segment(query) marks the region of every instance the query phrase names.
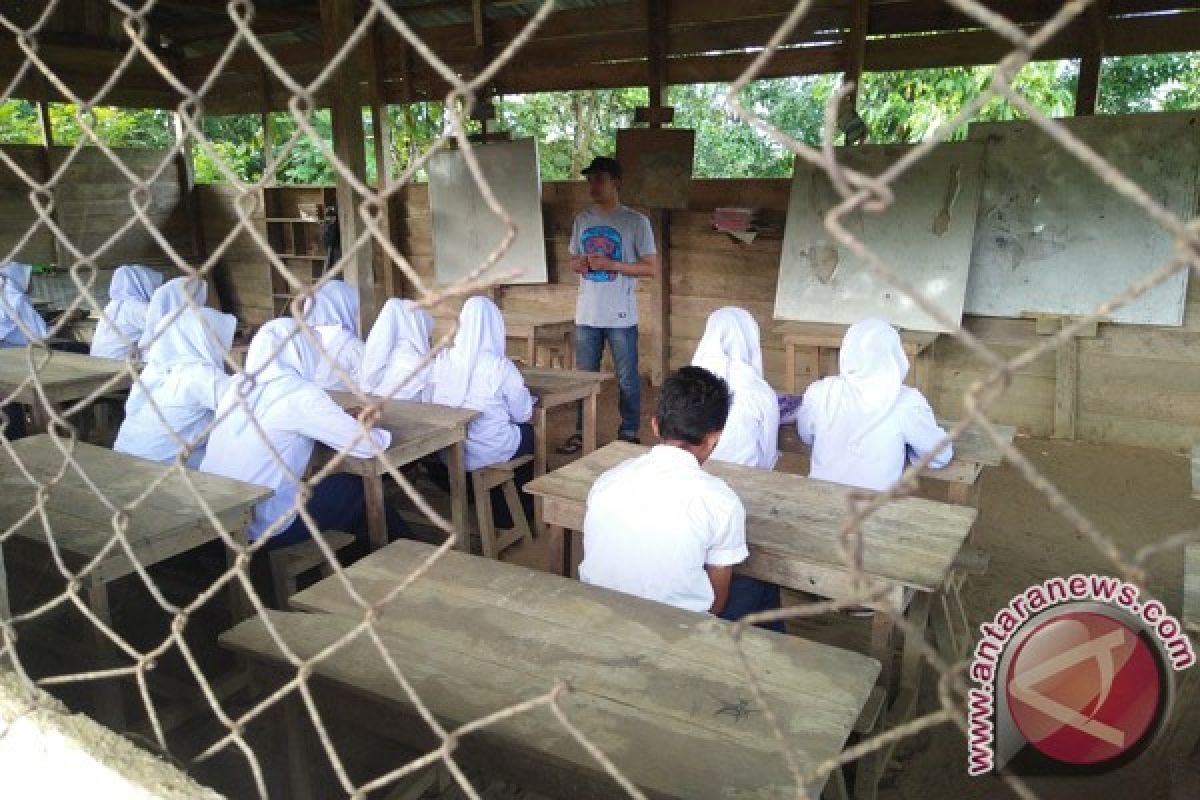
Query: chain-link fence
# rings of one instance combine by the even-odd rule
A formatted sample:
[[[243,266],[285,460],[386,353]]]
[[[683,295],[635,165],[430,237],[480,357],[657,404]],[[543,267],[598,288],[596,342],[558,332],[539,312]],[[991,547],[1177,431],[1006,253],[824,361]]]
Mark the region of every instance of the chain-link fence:
[[[250,565],[270,536],[245,544],[246,496],[238,507],[229,490],[184,467],[190,441],[175,437],[182,456],[150,473],[122,473],[82,444],[84,414],[113,402],[113,393],[142,383],[137,363],[124,360],[75,395],[63,395],[50,374],[65,355],[39,344],[20,350],[27,373],[6,392],[5,406],[32,408],[50,437],[38,451],[4,435],[6,489],[18,501],[0,538],[12,563],[22,540],[41,540],[42,588],[52,583],[56,591],[14,598],[1,620],[3,666],[46,688],[95,692],[117,684],[136,687],[147,743],[168,754],[169,707],[152,689],[167,658],[183,664],[184,698],[203,709],[218,726],[194,763],[232,750],[241,753],[259,795],[298,758],[251,736],[255,725],[283,707],[304,710],[288,724],[310,723],[319,741],[319,759],[329,764],[344,794],[359,798],[440,765],[466,797],[481,796],[457,754],[465,737],[542,708],[611,780],[613,795],[645,796],[623,772],[630,765],[607,753],[604,739],[577,727],[565,701],[573,690],[564,680],[547,684],[539,695],[509,697],[505,705],[465,725],[447,726],[416,689],[407,664],[388,649],[388,609],[403,609],[403,598],[455,545],[454,527],[369,434],[382,409],[379,398],[352,391],[360,429],[354,440],[304,475],[293,475],[294,464],[268,443],[274,467],[302,485],[285,517],[296,511],[315,534],[317,525],[304,505],[314,486],[354,462],[352,450],[370,449],[384,474],[445,538],[431,557],[385,592],[369,595],[351,582],[331,543],[317,534],[321,557],[358,609],[351,623],[305,658],[279,630],[251,579]],[[387,205],[437,151],[456,143],[491,212],[513,223],[484,179],[466,132],[465,114],[555,9],[553,2],[542,3],[519,34],[477,74],[465,79],[435,54],[391,3],[371,0],[317,76],[306,84],[293,77],[253,29],[254,4],[244,0],[227,5],[236,30],[199,88],[186,85],[147,37],[150,2],[140,5],[115,2],[131,45],[94,97],[78,97],[39,53],[39,34],[60,3],[51,0],[34,24],[23,28],[1,17],[26,59],[1,97],[36,78],[82,110],[82,136],[44,181],[2,149],[2,162],[26,187],[37,221],[3,256],[10,261],[33,236],[49,230],[80,293],[67,309],[106,318],[92,291],[106,252],[132,230],[148,232],[181,275],[208,279],[236,240],[247,236],[296,294],[290,307],[299,325],[246,364],[227,358],[240,386],[195,441],[239,413],[248,422],[244,436],[268,437],[252,410],[258,379],[299,338],[311,344],[324,360],[336,363],[303,313],[304,303],[330,278],[362,279],[360,253],[376,249],[401,271],[421,306],[435,309],[503,282],[488,269],[511,243],[511,234],[473,274],[449,288],[431,286],[388,236],[384,222]],[[1021,367],[1069,342],[1075,334],[1185,269],[1200,274],[1200,220],[1179,218],[1012,88],[1013,77],[1053,38],[1086,11],[1088,3],[1066,3],[1050,20],[1033,31],[972,0],[948,0],[947,4],[1011,44],[986,90],[879,176],[858,173],[837,162],[838,95],[829,102],[823,147],[800,143],[738,103],[739,90],[754,79],[815,6],[801,1],[729,92],[729,102],[741,119],[828,174],[842,201],[824,220],[830,235],[870,265],[870,270],[943,325],[991,371],[963,398],[967,412],[949,433],[954,440],[972,425],[985,432],[1032,487],[1127,580],[1144,586],[1148,560],[1200,537],[1187,530],[1128,553],[1061,492],[993,423],[988,414]],[[995,98],[1004,98],[1061,147],[1176,239],[1172,258],[1093,311],[1011,359],[1000,356],[912,286],[885,253],[874,252],[842,225],[848,214],[885,210],[893,201],[892,184]],[[286,90],[298,128],[265,169],[264,186],[301,136],[310,137],[353,191],[363,224],[343,245],[342,261],[313,285],[296,277],[253,221],[259,189],[226,170],[226,179],[239,188],[238,223],[202,261],[189,260],[149,214],[152,182],[193,145],[221,162],[199,123],[211,88],[237,50],[248,48],[260,59],[268,77]],[[451,88],[446,100],[449,130],[399,176],[371,186],[322,139],[310,122],[319,95],[330,90],[338,70],[378,25],[391,29]],[[863,525],[878,510],[915,492],[927,455],[890,492],[853,494],[840,528],[845,563],[856,591],[824,601],[787,607],[773,618],[817,617],[864,604],[922,642],[919,655],[937,679],[939,703],[930,711],[876,729],[833,758],[811,765],[799,752],[743,645],[745,623],[729,626],[751,707],[761,709],[800,797],[829,776],[923,730],[952,723],[966,730],[964,666],[929,644],[888,590],[863,572]],[[326,666],[349,649],[368,655],[408,700],[440,745],[414,759],[394,759],[385,771],[361,778],[316,697],[314,682]],[[131,171],[95,131],[86,111],[120,85],[132,61],[146,61],[183,99],[178,108],[180,139],[149,177]],[[232,588],[234,614],[258,618],[286,665],[284,679],[262,692],[231,696],[213,664],[214,641],[197,645],[196,622]],[[128,180],[128,220],[97,247],[82,248],[64,230],[54,196],[72,162],[93,146]],[[193,545],[217,539],[229,562],[211,566],[212,578],[183,602],[164,583],[158,561],[180,552],[141,532],[139,516]],[[160,616],[157,636],[129,635],[101,587],[122,574],[141,584]],[[86,631],[102,644],[101,655],[76,656],[72,670],[29,668],[25,644],[58,627],[77,643]],[[43,334],[22,317],[6,288],[3,307],[25,338],[38,341]],[[193,295],[165,318],[168,327],[199,304]],[[1017,795],[1034,795],[1018,777],[1005,775]],[[64,332],[70,312],[48,332],[48,342]],[[182,525],[156,497],[191,517]],[[447,334],[421,364],[423,369],[451,339]],[[337,369],[346,386],[357,387],[356,377]],[[170,428],[167,411],[154,406],[159,422]],[[78,506],[80,518],[70,518],[63,504]]]

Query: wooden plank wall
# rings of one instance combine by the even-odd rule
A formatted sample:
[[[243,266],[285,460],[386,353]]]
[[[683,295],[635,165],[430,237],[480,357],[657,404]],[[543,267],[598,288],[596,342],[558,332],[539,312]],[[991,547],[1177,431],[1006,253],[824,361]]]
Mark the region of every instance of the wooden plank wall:
[[[243,325],[256,326],[272,318],[273,310],[270,264],[259,245],[241,224],[241,218],[237,210],[241,191],[228,184],[202,184],[195,187],[196,203],[202,222],[206,244],[210,254],[217,254],[216,285],[228,311],[236,314]],[[248,225],[266,242],[266,224],[261,192],[255,190],[240,203],[247,213]]]
[[[726,305],[741,305],[754,314],[763,332],[764,364],[771,384],[783,386],[784,359],[772,315],[789,181],[775,180],[693,180],[690,209],[670,213],[671,319],[670,361],[672,368],[689,362],[709,312]],[[1188,449],[1200,434],[1200,283],[1191,281],[1184,328],[1100,325],[1098,338],[1080,340],[1078,432],[1081,440],[1178,449]],[[502,307],[515,310],[549,309],[573,315],[576,279],[567,267],[567,245],[574,213],[588,202],[584,183],[544,183],[544,209],[550,284],[502,288],[495,296]],[[993,407],[992,418],[1034,435],[1047,436],[1052,432],[1055,358],[1051,351],[1020,370],[1005,395]],[[395,197],[396,241],[423,281],[433,282],[433,253],[426,187],[412,185]],[[941,414],[961,413],[963,392],[984,374],[982,363],[956,341],[944,336],[937,345],[931,402]],[[996,351],[1010,358],[1039,342],[1031,320],[966,317],[964,326]],[[745,245],[710,229],[709,214],[720,205],[758,207],[762,235]],[[642,314],[643,372],[648,371],[648,347],[657,322],[650,313],[649,283],[638,291]],[[206,231],[217,213],[232,214],[219,208],[230,197],[224,189],[203,186]],[[241,281],[255,252],[230,251],[238,257],[225,259],[235,284]],[[396,286],[411,295],[413,286],[396,271]],[[238,294],[252,297],[257,290],[247,277]],[[800,376],[812,375],[812,365],[800,364]],[[244,314],[261,314],[261,307],[247,305]]]
[[[53,187],[56,219],[69,240],[101,267],[111,267],[126,263],[141,263],[153,266],[167,266],[173,262],[149,230],[152,225],[186,260],[195,257],[181,200],[181,182],[173,156],[164,170],[161,163],[169,157],[166,151],[118,148],[115,152],[127,169],[143,181],[156,176],[149,186],[144,221],[136,218],[130,193],[135,184],[96,147],[85,147],[74,156]],[[0,247],[5,257],[29,228],[38,224],[39,230],[14,257],[29,262],[57,262],[52,233],[40,223],[24,180],[6,165],[0,171]],[[40,146],[4,145],[4,151],[21,168],[38,180],[45,180]],[[50,169],[57,171],[71,153],[71,148],[55,147],[50,149]],[[64,266],[70,266],[69,253],[64,249]]]

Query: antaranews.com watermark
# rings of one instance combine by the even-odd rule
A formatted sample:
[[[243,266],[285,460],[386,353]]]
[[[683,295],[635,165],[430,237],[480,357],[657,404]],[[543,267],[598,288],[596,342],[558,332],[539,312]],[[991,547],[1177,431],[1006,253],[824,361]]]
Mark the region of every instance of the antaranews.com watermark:
[[[982,624],[969,673],[974,685],[969,691],[968,773],[977,777],[1003,766],[1023,772],[1096,772],[1114,768],[1137,756],[1154,739],[1168,715],[1172,697],[1173,673],[1191,667],[1197,658],[1182,625],[1156,600],[1141,601],[1139,587],[1110,576],[1077,574],[1049,579],[1020,593],[989,622]]]

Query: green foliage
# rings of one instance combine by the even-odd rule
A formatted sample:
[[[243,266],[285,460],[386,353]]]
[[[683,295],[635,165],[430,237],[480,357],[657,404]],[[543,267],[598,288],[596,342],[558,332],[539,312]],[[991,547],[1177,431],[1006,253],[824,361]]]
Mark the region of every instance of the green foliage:
[[[537,139],[543,180],[575,179],[593,155],[613,153],[617,129],[631,125],[635,108],[648,104],[644,87],[609,90],[586,90],[505,96],[497,102],[496,128]],[[865,74],[857,103],[874,143],[918,142],[930,137],[991,84],[993,67],[963,67]],[[726,104],[727,84],[670,86],[667,102],[676,109],[675,125],[696,130],[695,176],[703,178],[788,176],[791,171],[791,154],[768,136],[743,123]],[[1102,114],[1200,108],[1200,52],[1109,58],[1104,61],[1097,107]],[[786,134],[813,145],[820,142],[825,108],[840,78],[837,74],[755,81],[744,89],[740,101]],[[197,181],[226,181],[222,163],[240,180],[256,181],[264,177],[263,132],[259,114],[203,118],[203,131],[209,144],[194,147]],[[440,102],[426,102],[386,108],[395,176],[407,169],[447,128],[447,113]],[[119,147],[168,147],[172,140],[169,111],[97,108],[89,122],[104,143]],[[1076,61],[1030,63],[1015,77],[1014,86],[1033,106],[1052,116],[1071,115],[1078,70]],[[332,183],[336,174],[316,143],[301,135],[267,180],[280,183]],[[42,142],[37,104],[16,99],[0,103],[0,143],[35,144]],[[52,132],[57,144],[72,144],[85,136],[76,107],[66,104],[50,104]],[[1024,115],[1004,98],[992,98],[973,119],[981,121],[1009,120]],[[272,114],[273,140],[277,157],[298,126],[289,112]],[[333,140],[330,112],[322,109],[312,114],[312,127],[327,144]],[[374,180],[376,165],[369,111],[364,110],[368,180]],[[954,129],[949,138],[965,137],[966,125]]]

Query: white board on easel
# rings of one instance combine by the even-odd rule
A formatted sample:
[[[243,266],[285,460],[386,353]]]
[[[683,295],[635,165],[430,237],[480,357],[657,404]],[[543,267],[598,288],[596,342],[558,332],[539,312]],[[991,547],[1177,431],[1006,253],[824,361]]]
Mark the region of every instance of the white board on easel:
[[[429,185],[436,281],[440,285],[448,285],[464,279],[475,271],[502,242],[507,232],[504,220],[489,207],[467,164],[462,151],[453,150],[437,153],[428,163]],[[517,276],[504,279],[504,283],[526,284],[547,282],[548,277],[537,147],[534,138],[473,146],[472,151],[495,198],[511,217],[516,229],[516,236],[506,252],[481,277],[485,278],[513,271]]]
[[[940,144],[890,185],[896,200],[879,214],[859,210],[842,219],[842,226],[888,264],[957,325],[961,318],[982,178],[983,144],[973,142]],[[874,275],[866,261],[833,237],[824,227],[825,215],[841,201],[824,170],[797,159],[788,206],[774,313],[775,319],[847,325],[869,316],[880,317],[901,328],[914,331],[943,332],[954,330],[938,322],[890,283]],[[869,145],[836,149],[838,162],[865,175],[878,175],[911,149],[906,145]]]

